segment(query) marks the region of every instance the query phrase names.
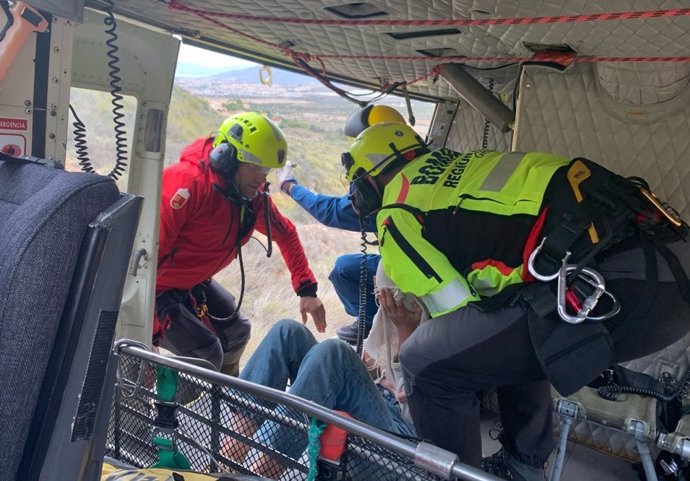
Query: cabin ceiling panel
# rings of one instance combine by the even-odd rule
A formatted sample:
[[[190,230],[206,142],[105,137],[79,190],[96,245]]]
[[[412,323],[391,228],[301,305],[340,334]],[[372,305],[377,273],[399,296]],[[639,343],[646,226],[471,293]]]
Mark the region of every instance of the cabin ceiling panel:
[[[422,57],[421,51],[432,52],[447,49],[444,54],[471,57],[466,63],[474,67],[493,68],[501,64],[489,59],[497,57],[530,57],[533,46],[569,46],[579,55],[629,57],[652,56],[690,56],[690,16],[683,17],[548,24],[475,26],[471,27],[436,26],[427,27],[399,26],[296,24],[255,20],[240,20],[213,16],[215,12],[275,18],[336,20],[340,18],[324,8],[348,4],[350,0],[178,0],[183,6],[210,12],[207,20],[192,13],[168,8],[169,1],[151,0],[117,0],[115,10],[120,14],[137,19],[153,20],[160,26],[201,42],[211,43],[221,49],[252,54],[263,61],[291,65],[293,60],[277,47],[288,42],[292,50],[311,55],[310,66],[321,68],[316,58],[321,56],[327,72],[339,77],[379,84],[380,80],[411,82],[429,73],[434,66],[444,62],[439,57],[426,60],[399,57]],[[365,2],[388,13],[373,20],[482,19],[566,15],[686,8],[682,1],[623,0],[591,1],[579,0],[557,1],[479,0],[371,0]],[[442,79],[436,82],[421,81],[410,86],[410,90],[431,96],[458,97]],[[387,34],[458,28],[461,33],[395,40]],[[88,5],[102,7],[98,0],[87,0]],[[479,78],[486,77],[481,72],[473,71]],[[346,59],[331,57],[335,55],[347,55]]]

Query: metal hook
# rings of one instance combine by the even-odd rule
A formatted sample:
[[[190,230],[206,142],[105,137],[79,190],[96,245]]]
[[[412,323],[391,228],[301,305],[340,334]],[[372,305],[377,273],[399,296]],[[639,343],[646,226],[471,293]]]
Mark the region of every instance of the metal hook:
[[[145,373],[149,366],[149,361],[144,360],[140,360],[139,365],[139,370],[137,374],[137,378],[134,383],[123,375],[122,370],[121,358],[119,358],[116,374],[116,379],[121,391],[123,397],[128,398],[134,398],[138,393],[139,389],[143,386]],[[120,352],[123,347],[131,346],[143,349],[148,350],[148,346],[142,342],[123,339],[115,343],[114,350],[120,357]]]
[[[576,270],[578,266],[571,264],[564,264],[558,273],[557,298],[557,310],[560,317],[566,322],[573,324],[578,324],[586,320],[595,321],[602,321],[610,318],[617,314],[620,310],[620,304],[614,295],[606,290],[605,280],[599,272],[589,267],[583,267],[577,276],[595,288],[594,291],[583,302],[576,315],[570,315],[567,310],[567,302],[566,295],[568,290],[567,279],[569,273]],[[613,306],[607,313],[597,316],[590,316],[590,314],[596,307],[600,298],[605,295],[612,299]]]
[[[540,244],[536,247],[530,255],[528,259],[527,267],[530,274],[536,279],[543,282],[548,282],[557,278],[559,274],[562,269],[566,264],[571,255],[571,251],[566,251],[564,257],[562,261],[562,267],[552,275],[546,275],[539,273],[536,269],[534,265],[536,258],[541,251],[548,236],[544,236]]]

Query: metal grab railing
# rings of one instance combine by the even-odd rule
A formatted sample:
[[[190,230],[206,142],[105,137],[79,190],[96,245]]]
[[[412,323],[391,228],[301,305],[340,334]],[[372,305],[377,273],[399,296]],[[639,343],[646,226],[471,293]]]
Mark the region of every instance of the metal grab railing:
[[[206,369],[166,356],[151,352],[131,341],[121,340],[114,347],[115,355],[125,354],[140,360],[153,363],[188,374],[207,382],[225,386],[272,403],[280,404],[310,417],[316,418],[325,423],[333,425],[413,461],[416,466],[434,475],[447,479],[456,478],[471,481],[501,481],[499,478],[458,461],[456,455],[425,442],[417,443],[391,434],[351,418],[343,417],[331,410],[315,403],[281,391]]]

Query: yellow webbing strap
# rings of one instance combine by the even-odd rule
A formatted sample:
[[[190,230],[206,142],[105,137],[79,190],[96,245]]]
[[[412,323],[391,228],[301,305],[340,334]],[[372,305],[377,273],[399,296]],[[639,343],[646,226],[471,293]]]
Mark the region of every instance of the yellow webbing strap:
[[[135,480],[150,481],[171,481],[175,480],[194,481],[218,481],[218,476],[207,474],[184,470],[173,470],[161,468],[144,468],[140,469],[134,468],[119,468],[105,462],[102,469],[101,481],[131,481]]]

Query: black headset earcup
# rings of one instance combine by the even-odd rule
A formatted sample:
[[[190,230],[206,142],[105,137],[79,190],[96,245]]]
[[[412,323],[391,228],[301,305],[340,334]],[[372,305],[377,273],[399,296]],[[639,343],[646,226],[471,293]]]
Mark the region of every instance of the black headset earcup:
[[[223,142],[212,150],[209,155],[209,164],[212,170],[225,175],[232,174],[234,169],[234,164],[236,163],[234,147],[228,143]]]
[[[359,215],[365,217],[370,215],[380,208],[382,199],[378,190],[365,179],[366,175],[363,175],[352,182],[352,191],[349,197],[353,207]]]

